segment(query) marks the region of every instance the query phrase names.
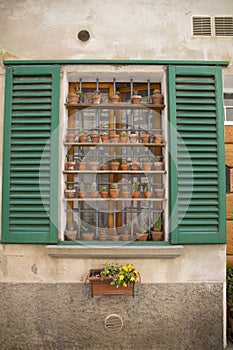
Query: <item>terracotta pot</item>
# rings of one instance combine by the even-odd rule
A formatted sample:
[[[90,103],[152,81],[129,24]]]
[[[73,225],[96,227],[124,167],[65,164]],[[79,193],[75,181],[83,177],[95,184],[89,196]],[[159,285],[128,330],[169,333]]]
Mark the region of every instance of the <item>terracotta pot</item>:
[[[110,189],[109,191],[111,199],[112,198],[118,198],[119,196],[119,191],[121,190],[117,189]]]
[[[89,241],[93,240],[95,234],[93,233],[84,233],[86,234],[82,234],[82,237],[84,241]]]
[[[158,171],[162,171],[164,167],[164,162],[155,162],[154,165],[154,169]]]
[[[118,143],[120,136],[119,134],[111,134],[109,135],[110,141],[110,142],[114,143]]]
[[[100,135],[98,134],[91,134],[90,136],[92,144],[93,143],[99,143],[100,137]]]
[[[68,93],[67,98],[67,103],[78,103],[80,98],[80,96],[78,94],[74,93]]]
[[[74,189],[67,189],[63,192],[65,193],[65,197],[68,198],[74,198],[76,193],[76,190]]]
[[[108,165],[106,164],[102,164],[100,168],[102,170],[108,170]]]
[[[120,143],[127,143],[128,139],[128,136],[121,136],[120,139]]]
[[[122,295],[133,296],[134,294],[134,283],[133,283],[126,287],[120,286],[118,288],[115,286],[113,286],[109,283],[113,280],[110,278],[106,278],[103,282],[100,277],[91,276],[93,275],[93,273],[99,274],[101,270],[95,269],[93,269],[89,271],[88,280],[90,282],[91,288],[91,293],[92,297],[94,296],[115,295]]]
[[[150,141],[150,135],[145,134],[141,136],[141,139],[142,143],[149,143]]]
[[[101,193],[101,198],[108,198],[108,192],[101,192],[100,195]]]
[[[99,165],[99,162],[97,161],[93,161],[89,162],[90,169],[93,170],[97,170]]]
[[[162,240],[163,232],[161,231],[156,232],[158,231],[152,231],[151,229],[152,240],[155,241],[160,241]]]
[[[102,143],[105,143],[109,141],[109,136],[107,135],[102,135],[101,138]]]
[[[119,169],[120,163],[118,162],[110,162],[109,165],[110,170],[118,170]]]
[[[135,233],[136,237],[137,240],[140,241],[146,241],[148,237],[148,233]]]
[[[113,96],[109,96],[111,97],[109,98],[111,103],[118,103],[120,101],[120,97],[117,95],[111,95]]]
[[[131,134],[129,135],[130,143],[137,143],[138,139],[138,135],[136,134]]]
[[[122,241],[129,241],[131,237],[129,234],[125,235],[127,234],[124,234],[120,235]]]
[[[112,241],[119,241],[120,236],[118,235],[112,235],[111,238]]]
[[[77,234],[77,229],[75,230],[65,230],[65,232],[64,232],[66,237],[70,240],[76,240]]]
[[[74,170],[74,168],[76,164],[76,162],[71,161],[67,161],[69,162],[66,162],[66,169],[69,170]]]
[[[125,191],[123,192],[122,193],[122,197],[125,198],[129,198],[130,197],[130,193],[128,190],[127,192]]]
[[[164,96],[161,94],[155,94],[151,95],[152,104],[160,105],[163,104],[164,100]]]
[[[90,194],[91,198],[98,198],[98,196],[99,192],[97,191],[91,191]]]
[[[77,163],[78,165],[78,169],[81,170],[86,170],[87,166],[86,162],[79,162]]]
[[[88,142],[88,134],[80,134],[79,137],[79,141],[80,143],[84,143]]]
[[[99,235],[99,240],[102,241],[106,241],[108,237],[107,234],[101,234],[103,235]]]
[[[142,165],[144,170],[149,171],[151,170],[152,166],[152,162],[143,162]]]
[[[93,95],[92,98],[92,103],[95,104],[100,104],[101,102],[101,95]]]
[[[78,191],[78,194],[79,198],[85,198],[86,196],[86,192],[84,191]]]
[[[152,191],[144,191],[144,197],[147,198],[151,198],[152,196]]]
[[[121,170],[128,170],[128,164],[121,164]]]
[[[143,98],[139,95],[133,95],[132,98],[132,103],[135,104],[141,104],[141,99]]]
[[[67,133],[65,137],[66,141],[67,142],[71,142],[69,143],[75,142],[76,135],[73,133],[68,133],[68,135]]]
[[[165,189],[156,189],[154,190],[155,192],[155,197],[158,198],[164,198],[165,194]]]
[[[134,160],[131,164],[131,169],[134,170],[139,170],[140,168],[140,163],[135,161]]]
[[[133,191],[132,193],[132,197],[135,198],[140,198],[140,191]]]

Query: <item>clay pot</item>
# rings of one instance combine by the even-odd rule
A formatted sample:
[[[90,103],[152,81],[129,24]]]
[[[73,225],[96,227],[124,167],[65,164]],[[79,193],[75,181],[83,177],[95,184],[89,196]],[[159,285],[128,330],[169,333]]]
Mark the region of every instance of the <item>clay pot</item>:
[[[93,240],[95,234],[93,233],[84,233],[86,234],[82,234],[82,237],[84,241],[89,241]]]
[[[158,198],[164,198],[165,194],[165,189],[156,189],[154,190],[155,192],[155,197]]]
[[[65,193],[65,197],[68,198],[74,198],[76,193],[76,190],[74,189],[67,189],[63,192]]]
[[[132,197],[135,198],[140,198],[140,193],[142,192],[138,191],[133,191],[132,193]]]
[[[138,135],[136,134],[131,134],[129,135],[130,143],[137,143],[138,139]]]
[[[91,198],[98,198],[98,196],[99,192],[97,191],[91,191],[90,194]]]
[[[163,94],[155,94],[151,95],[151,98],[152,104],[161,105],[164,103],[164,98]]]
[[[84,191],[78,191],[78,194],[79,198],[86,198],[86,192]]]
[[[125,235],[127,234],[124,234],[120,235],[122,241],[129,241],[131,237],[129,234]]]
[[[100,195],[101,193],[101,198],[108,198],[108,192],[101,192]]]
[[[150,135],[146,134],[142,134],[144,135],[141,135],[141,139],[142,143],[149,143],[150,141]]]
[[[77,165],[78,165],[78,169],[81,170],[86,170],[87,166],[86,162],[78,162]]]
[[[153,143],[157,144],[161,144],[162,142],[162,135],[154,135],[153,138]]]
[[[107,234],[102,234],[100,235],[99,236],[99,240],[102,241],[106,241],[108,237]]]
[[[89,164],[91,170],[97,170],[99,165],[99,162],[97,161],[90,161]]]
[[[118,103],[120,101],[120,97],[117,95],[111,95],[113,96],[109,96],[111,97],[109,98],[111,103]]]
[[[106,164],[102,164],[100,168],[102,171],[107,170],[108,170],[108,165]]]
[[[75,142],[76,135],[73,133],[68,133],[68,135],[67,133],[65,137],[66,141],[66,142],[73,143],[71,142]]]
[[[140,168],[140,163],[135,161],[134,160],[131,164],[131,169],[134,170],[139,170]]]
[[[141,99],[143,98],[139,95],[133,95],[132,98],[132,103],[135,104],[141,104]]]
[[[144,170],[146,171],[150,171],[152,167],[152,162],[143,162],[142,165]]]
[[[151,234],[153,242],[154,241],[160,241],[162,240],[163,232],[161,231],[157,231],[159,232],[151,230]]]
[[[76,240],[77,234],[77,229],[75,230],[65,230],[65,235],[68,239],[69,240]]]
[[[67,103],[78,103],[80,98],[80,96],[78,94],[74,93],[68,93],[67,98]]]
[[[93,143],[99,143],[100,137],[100,135],[98,134],[91,134],[90,136],[92,144]]]
[[[121,136],[120,139],[120,143],[127,143],[128,139],[128,136]]]
[[[128,170],[128,164],[121,164],[121,170]]]
[[[125,191],[123,192],[122,193],[122,198],[129,198],[130,197],[130,193],[128,190],[127,192]]]
[[[152,196],[152,191],[144,191],[144,197],[147,198],[151,198]]]
[[[164,166],[164,162],[155,162],[154,165],[154,169],[157,171],[162,171]]]
[[[107,135],[101,135],[101,139],[102,143],[105,143],[109,141],[109,136]]]
[[[110,136],[109,134],[110,140],[110,142],[114,143],[118,143],[120,136],[121,135],[115,134],[111,134]]]
[[[118,162],[110,162],[109,165],[110,170],[118,170],[119,169],[120,163]]]
[[[119,196],[119,191],[121,190],[117,189],[110,189],[109,191],[111,199],[112,198],[118,198]]]
[[[94,94],[92,97],[92,103],[95,104],[100,104],[101,102],[101,95],[99,94]]]
[[[112,235],[111,237],[112,241],[118,241],[120,237],[119,235]]]
[[[76,162],[72,161],[68,161],[67,163],[66,161],[66,166],[67,170],[74,170],[74,168],[76,164]]]
[[[79,141],[80,143],[84,143],[88,142],[88,134],[84,133],[82,134],[80,134],[79,137]]]
[[[146,241],[148,237],[148,233],[135,233],[136,237],[137,240],[140,241]]]

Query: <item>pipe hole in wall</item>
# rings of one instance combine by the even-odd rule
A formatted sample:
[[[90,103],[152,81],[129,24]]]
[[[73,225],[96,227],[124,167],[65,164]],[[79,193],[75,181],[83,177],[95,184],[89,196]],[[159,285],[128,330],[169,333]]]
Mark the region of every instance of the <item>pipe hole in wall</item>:
[[[89,40],[90,38],[90,33],[86,30],[81,30],[77,35],[78,39],[83,42],[85,42]]]

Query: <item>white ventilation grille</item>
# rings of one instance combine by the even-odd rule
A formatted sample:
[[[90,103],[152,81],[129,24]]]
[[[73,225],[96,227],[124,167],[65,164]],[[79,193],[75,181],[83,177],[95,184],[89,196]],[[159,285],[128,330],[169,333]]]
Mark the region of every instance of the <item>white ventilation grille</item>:
[[[233,36],[233,17],[215,17],[215,35],[218,36]]]
[[[210,37],[211,35],[211,17],[209,16],[196,16],[192,18],[193,30],[193,36],[206,36]]]
[[[112,332],[116,332],[121,330],[123,326],[123,320],[119,315],[115,314],[110,314],[110,315],[106,317],[105,322],[105,328],[110,331]]]

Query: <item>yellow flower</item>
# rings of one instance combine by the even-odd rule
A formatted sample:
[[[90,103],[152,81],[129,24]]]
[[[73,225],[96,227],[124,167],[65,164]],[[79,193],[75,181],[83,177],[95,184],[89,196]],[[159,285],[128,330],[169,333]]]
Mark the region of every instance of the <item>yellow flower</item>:
[[[127,287],[127,283],[125,281],[123,284],[124,287]]]
[[[127,266],[123,266],[122,269],[126,272],[128,272],[128,267]]]
[[[124,280],[124,275],[120,275],[119,278],[121,281]]]
[[[130,279],[131,282],[135,281],[135,277],[133,275]]]

